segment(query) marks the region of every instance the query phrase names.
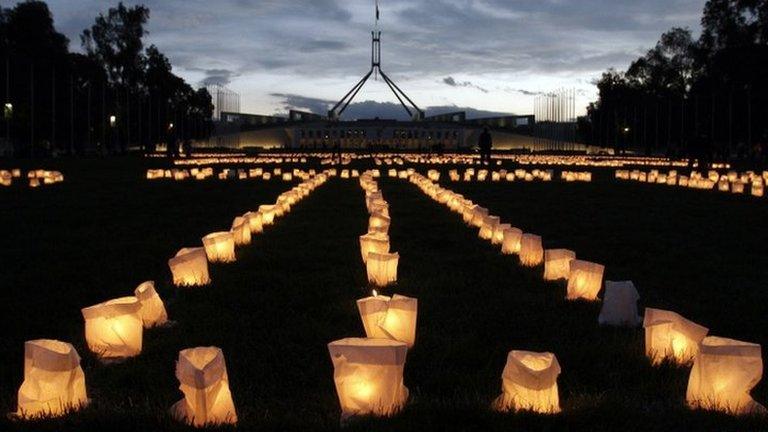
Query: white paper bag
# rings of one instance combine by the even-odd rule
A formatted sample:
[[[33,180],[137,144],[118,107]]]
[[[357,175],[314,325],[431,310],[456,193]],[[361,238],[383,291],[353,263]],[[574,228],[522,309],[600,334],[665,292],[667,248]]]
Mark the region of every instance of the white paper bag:
[[[172,273],[175,286],[197,286],[206,285],[211,282],[209,275],[208,266],[207,255],[204,248],[201,247],[197,248],[183,248],[179,250],[174,258],[169,259],[168,263]]]
[[[165,324],[168,320],[167,313],[163,302],[157,293],[153,281],[147,281],[138,286],[134,292],[141,305],[139,312],[145,329]]]
[[[236,424],[237,416],[229,385],[227,371],[223,352],[218,347],[197,347],[180,351],[176,367],[176,376],[180,383],[180,389],[185,397],[171,407],[171,415],[178,420],[199,427],[207,425],[228,424]]]
[[[520,410],[528,410],[540,413],[560,413],[559,396],[557,378],[561,371],[560,366],[554,354],[545,352],[514,351],[508,353],[507,362],[502,375],[502,394],[494,403],[496,409],[501,411]]]
[[[329,343],[328,348],[334,367],[334,381],[342,412],[342,420],[357,415],[366,415],[389,416],[401,410],[407,400],[409,392],[403,381],[403,373],[407,351],[406,343],[385,339],[348,338]]]
[[[631,281],[624,281],[618,282],[610,281],[606,281],[605,286],[605,292],[601,311],[598,319],[599,325],[636,327],[640,321],[637,308],[637,302],[640,298],[636,288]]]
[[[761,345],[724,338],[711,336],[703,339],[699,346],[690,375],[686,397],[687,402],[690,407],[722,411],[734,414],[766,414],[766,409],[750,397],[750,392],[758,383],[762,377],[763,367]]]
[[[76,410],[88,404],[85,380],[83,371],[80,365],[80,358],[74,347],[68,343],[46,339],[25,341],[24,376],[24,381],[18,391],[18,403],[17,414],[26,418],[44,416],[59,416],[70,410]]]
[[[666,357],[679,364],[689,363],[695,356],[698,351],[699,344],[708,333],[708,329],[684,318],[675,312],[651,308],[646,308],[644,318],[646,354],[654,364],[660,364]]]

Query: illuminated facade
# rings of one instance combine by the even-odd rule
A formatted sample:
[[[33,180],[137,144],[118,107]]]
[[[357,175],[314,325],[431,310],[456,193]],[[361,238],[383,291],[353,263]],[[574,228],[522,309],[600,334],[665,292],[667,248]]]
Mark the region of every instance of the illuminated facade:
[[[420,149],[425,150],[440,149],[453,150],[466,148],[469,144],[468,139],[474,128],[468,128],[460,124],[427,121],[417,122],[375,119],[344,122],[311,122],[294,125],[290,130],[289,136],[291,137],[290,148],[299,149],[332,149],[338,147],[347,150],[384,149]]]

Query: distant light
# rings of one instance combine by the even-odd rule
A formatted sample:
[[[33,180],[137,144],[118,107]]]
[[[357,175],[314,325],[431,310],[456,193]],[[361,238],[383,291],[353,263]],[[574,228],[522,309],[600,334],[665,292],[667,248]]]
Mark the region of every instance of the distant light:
[[[169,128],[169,130],[174,128],[174,123],[169,123],[168,130]]]
[[[13,110],[13,104],[9,102],[4,104],[4,115],[6,119],[10,118],[12,116]]]
[[[117,117],[115,115],[111,115],[109,118],[109,122],[111,127],[113,127],[115,126],[117,121]]]
[[[630,128],[628,127],[626,127],[622,130],[626,133],[630,132]]]

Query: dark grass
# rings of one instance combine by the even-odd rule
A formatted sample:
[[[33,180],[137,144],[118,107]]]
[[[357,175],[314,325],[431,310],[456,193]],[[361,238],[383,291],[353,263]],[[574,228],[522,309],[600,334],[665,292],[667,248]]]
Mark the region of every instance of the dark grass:
[[[26,430],[164,430],[186,429],[169,418],[166,409],[182,396],[172,370],[180,348],[212,344],[223,348],[242,430],[336,430],[339,413],[326,344],[335,339],[363,334],[354,300],[369,293],[357,242],[368,226],[362,191],[355,180],[332,179],[293,209],[292,213],[239,252],[236,264],[212,266],[213,285],[204,289],[179,291],[171,287],[166,261],[180,247],[198,244],[203,234],[229,227],[232,217],[272,200],[291,185],[281,182],[219,182],[152,183],[141,179],[144,167],[140,162],[111,161],[68,166],[66,183],[41,190],[0,190],[0,224],[6,232],[0,252],[3,305],[9,306],[2,326],[0,390],[0,410],[11,412],[22,376],[23,340],[46,336],[72,341],[81,353],[92,406],[59,420],[0,423],[0,428]],[[459,216],[424,196],[418,188],[404,181],[385,179],[381,183],[392,214],[391,247],[401,254],[398,285],[385,291],[419,297],[419,321],[416,345],[407,358],[405,381],[412,395],[406,410],[392,419],[363,419],[350,425],[349,430],[768,430],[765,420],[689,411],[683,406],[688,369],[668,366],[653,369],[644,357],[642,330],[599,329],[596,320],[600,304],[564,301],[565,285],[541,282],[541,269],[525,270],[464,226]],[[523,229],[543,235],[546,247],[571,247],[582,257],[606,264],[608,279],[633,279],[645,304],[674,309],[709,327],[716,334],[765,344],[767,337],[766,301],[765,203],[749,199],[648,185],[623,185],[598,181],[593,184],[446,184]],[[177,326],[145,333],[143,354],[120,365],[101,366],[84,347],[79,308],[130,292],[139,282],[154,278]],[[508,351],[514,349],[553,351],[564,369],[559,381],[563,415],[496,414],[487,407],[500,392],[500,377]],[[768,400],[763,384],[754,393],[760,402]]]

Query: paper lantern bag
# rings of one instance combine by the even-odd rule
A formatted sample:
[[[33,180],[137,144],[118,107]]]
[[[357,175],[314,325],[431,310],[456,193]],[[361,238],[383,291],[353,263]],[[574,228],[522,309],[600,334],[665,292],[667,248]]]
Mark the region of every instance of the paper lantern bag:
[[[367,274],[369,282],[377,286],[386,286],[397,281],[397,269],[399,261],[399,253],[376,253],[372,252],[368,254],[366,264],[367,270]]]
[[[660,364],[666,357],[680,364],[689,363],[698,351],[698,345],[707,334],[709,329],[686,319],[674,312],[658,309],[646,308],[644,319],[646,354],[654,364]]]
[[[568,278],[570,269],[570,264],[576,257],[575,252],[567,249],[547,249],[545,252],[545,257],[544,280],[551,281]]]
[[[603,265],[580,260],[571,260],[569,268],[569,273],[567,289],[567,300],[583,299],[588,300],[597,300],[600,291],[602,287],[603,275],[605,269]]]
[[[230,231],[233,235],[235,244],[239,246],[248,245],[251,243],[251,239],[250,222],[243,217],[236,217],[233,221],[232,226]]]
[[[528,267],[536,267],[542,263],[544,256],[544,252],[541,237],[533,234],[523,234],[520,241],[520,245],[519,258],[522,265]]]
[[[389,229],[391,222],[390,218],[378,212],[374,212],[369,218],[369,232],[374,232],[387,233]]]
[[[417,299],[395,294],[388,303],[387,311],[381,318],[378,327],[385,333],[388,338],[404,342],[411,348],[415,343],[418,306]]]
[[[217,232],[206,235],[202,240],[207,256],[209,262],[220,262],[227,263],[236,261],[235,250],[235,242],[234,235],[230,232]]]
[[[602,307],[598,319],[599,325],[622,326],[634,327],[639,324],[640,320],[637,309],[637,302],[640,297],[634,285],[631,281],[624,281],[618,282],[610,281],[606,281],[605,288],[605,292]]]
[[[258,233],[263,233],[262,217],[261,213],[257,212],[248,212],[243,216],[246,220],[248,224],[251,235]]]
[[[751,398],[749,391],[756,386],[762,377],[763,365],[760,345],[719,337],[705,337],[700,344],[689,379],[686,397],[688,405],[692,407],[723,411],[733,414],[766,414],[766,409]]]
[[[41,339],[25,342],[24,365],[24,380],[18,391],[18,403],[17,414],[23,417],[54,416],[63,415],[68,409],[76,409],[88,404],[85,380],[83,371],[80,365],[80,358],[75,349],[71,344],[55,340]]]
[[[103,359],[118,359],[139,355],[142,349],[143,323],[140,313],[141,304],[136,297],[123,297],[81,309],[85,322],[85,336],[89,349]]]
[[[209,276],[207,256],[204,248],[200,247],[198,248],[184,248],[180,249],[174,258],[169,259],[168,263],[173,275],[173,281],[176,286],[187,286],[206,285],[211,282]]]
[[[502,395],[495,401],[495,406],[499,411],[522,410],[528,410],[540,413],[556,413],[560,411],[557,378],[561,371],[560,366],[554,354],[523,351],[512,351],[508,354],[507,362],[502,375]]]
[[[505,231],[512,228],[510,224],[505,224],[499,223],[494,229],[493,237],[492,240],[492,244],[496,245],[500,245],[503,243]]]
[[[134,292],[134,294],[139,301],[141,305],[139,312],[145,329],[162,325],[166,323],[168,319],[167,313],[163,302],[157,293],[153,281],[147,281],[138,286]]]
[[[389,253],[390,246],[388,234],[379,232],[371,232],[359,237],[362,260],[366,264],[368,255],[371,252],[384,254]]]
[[[488,215],[483,220],[480,225],[480,229],[478,235],[480,239],[492,241],[496,227],[500,224],[500,217]]]
[[[505,230],[503,235],[502,248],[502,254],[516,254],[520,252],[521,245],[521,241],[523,234],[522,230],[514,227]]]
[[[176,376],[180,383],[179,388],[184,395],[183,399],[174,404],[171,410],[172,416],[178,420],[196,426],[223,424],[233,424],[237,422],[237,415],[229,386],[227,370],[223,353],[218,347],[198,347],[180,351],[176,367]]]
[[[403,381],[403,373],[407,351],[406,343],[384,339],[349,338],[331,342],[328,346],[334,369],[334,381],[342,412],[342,420],[351,416],[368,414],[380,416],[392,415],[400,410],[407,400],[409,392]]]
[[[276,206],[272,205],[260,205],[259,208],[259,214],[261,215],[261,219],[262,227],[274,224],[277,211]]]
[[[387,296],[377,295],[357,300],[357,305],[367,338],[387,338],[386,334],[379,324],[386,314],[389,306],[389,302],[391,298]]]

